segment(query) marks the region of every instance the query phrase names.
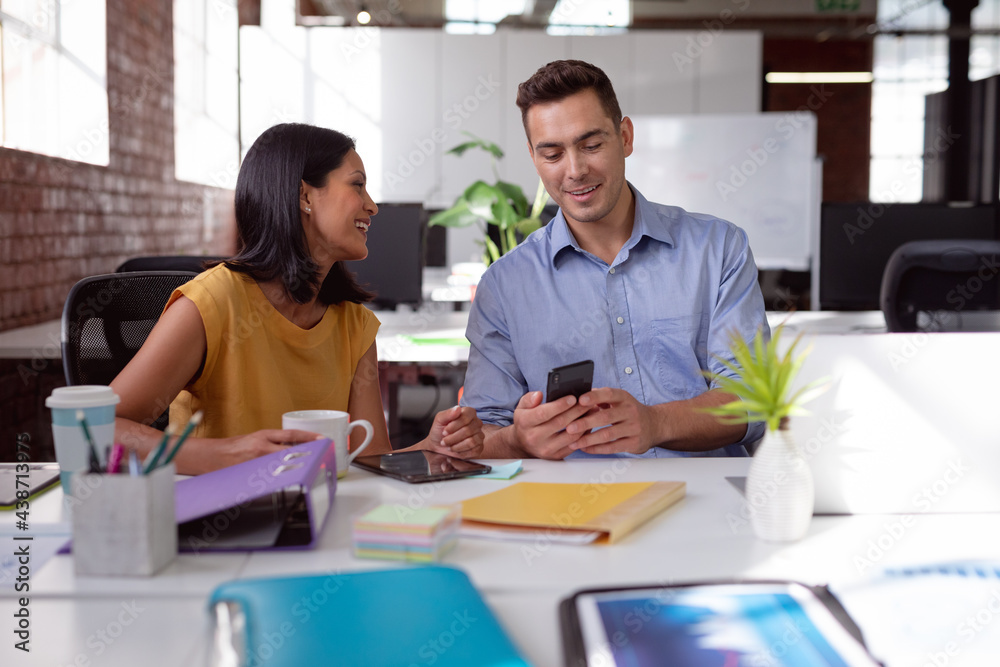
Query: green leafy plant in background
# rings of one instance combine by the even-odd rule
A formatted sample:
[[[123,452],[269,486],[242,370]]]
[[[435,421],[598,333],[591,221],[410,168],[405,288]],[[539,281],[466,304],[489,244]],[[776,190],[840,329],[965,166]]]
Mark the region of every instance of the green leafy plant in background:
[[[503,158],[504,153],[496,144],[479,138],[467,132],[462,132],[471,139],[448,150],[448,154],[460,156],[472,149],[483,150],[489,154],[495,183],[491,184],[479,179],[467,187],[450,208],[431,216],[428,224],[449,227],[465,227],[475,224],[480,225],[483,233],[484,261],[488,265],[515,247],[519,241],[541,226],[540,215],[549,197],[540,180],[533,203],[529,206],[528,200],[519,186],[499,179],[498,160]],[[500,242],[499,247],[489,234],[489,224],[498,228]]]
[[[802,337],[801,332],[782,356],[778,350],[784,324],[776,328],[770,340],[766,340],[762,329],[756,333],[751,346],[735,330],[731,335],[730,348],[734,361],[718,358],[736,377],[705,373],[720,389],[738,397],[731,402],[702,410],[719,418],[722,423],[734,424],[763,421],[771,432],[785,428],[787,417],[808,413],[800,407],[826,389],[826,379],[815,381],[793,393],[792,384],[809,352],[808,348],[795,357],[795,351]]]

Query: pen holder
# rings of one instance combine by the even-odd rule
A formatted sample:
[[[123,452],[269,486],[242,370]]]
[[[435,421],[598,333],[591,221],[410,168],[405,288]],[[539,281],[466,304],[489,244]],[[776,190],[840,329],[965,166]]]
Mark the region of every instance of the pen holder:
[[[72,476],[73,504],[72,521],[75,570],[78,575],[132,576],[150,576],[166,566],[177,554],[177,530],[174,499],[174,466],[170,464],[156,468],[149,475],[97,474],[81,471]]]

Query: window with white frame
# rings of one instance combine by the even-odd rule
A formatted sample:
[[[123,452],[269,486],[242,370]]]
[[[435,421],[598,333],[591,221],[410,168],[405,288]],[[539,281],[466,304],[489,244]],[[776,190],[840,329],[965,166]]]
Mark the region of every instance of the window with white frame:
[[[240,160],[239,131],[239,114],[238,45],[239,25],[236,0],[174,0],[174,105],[175,173],[177,179],[230,189],[234,188]]]
[[[497,23],[509,15],[519,15],[524,12],[527,0],[445,0],[445,31],[454,34],[491,34],[495,31]]]
[[[108,102],[106,86],[106,9],[104,0],[0,0],[0,95],[0,146],[100,165],[108,164],[109,148]]]
[[[631,22],[630,2],[626,0],[558,0],[550,15],[547,33],[554,35],[563,35],[582,34],[586,35],[605,34],[623,31]]]
[[[583,34],[587,35],[602,34],[624,30],[629,25],[631,17],[629,0],[558,0],[549,15],[550,26],[546,29],[549,34],[560,35]],[[492,34],[496,29],[496,25],[508,16],[522,15],[528,7],[526,0],[445,0],[445,32],[457,34]]]
[[[920,201],[923,193],[922,173],[923,169],[925,95],[945,90],[948,85],[948,41],[945,31],[949,23],[949,14],[940,0],[881,0],[878,4],[878,26],[880,34],[875,37],[872,94],[870,199],[877,202]],[[971,38],[970,49],[969,78],[974,81],[1000,73],[1000,38],[995,34],[1000,26],[1000,0],[982,0],[972,14],[973,31],[982,31]],[[905,34],[917,30],[940,34]],[[887,34],[893,30],[905,31],[898,35]]]

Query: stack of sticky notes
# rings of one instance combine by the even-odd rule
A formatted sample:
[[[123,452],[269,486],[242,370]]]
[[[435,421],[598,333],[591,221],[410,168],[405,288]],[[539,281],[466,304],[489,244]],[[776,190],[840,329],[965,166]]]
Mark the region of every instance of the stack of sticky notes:
[[[382,504],[355,519],[352,534],[354,553],[356,557],[428,562],[440,560],[456,543],[460,521],[460,506],[444,507],[430,507],[415,509],[400,504]]]

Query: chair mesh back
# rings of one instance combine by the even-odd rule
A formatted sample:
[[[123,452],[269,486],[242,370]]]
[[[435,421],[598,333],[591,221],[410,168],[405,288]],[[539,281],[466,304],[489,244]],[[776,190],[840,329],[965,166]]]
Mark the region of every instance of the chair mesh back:
[[[127,260],[117,267],[116,272],[151,271],[188,271],[199,273],[203,271],[205,262],[212,262],[225,259],[221,256],[190,256],[186,255],[176,256],[151,256],[135,257]]]
[[[903,332],[962,330],[979,330],[975,325],[965,326],[963,315],[982,310],[1000,311],[1000,280],[995,279],[1000,253],[1000,241],[983,239],[933,239],[906,242],[893,252],[884,269],[879,303],[885,316],[888,332]],[[995,330],[995,325],[990,324],[988,330]]]
[[[108,385],[128,363],[147,338],[174,289],[190,280],[196,273],[180,271],[149,272],[144,271],[101,275],[82,279],[72,289],[64,306],[62,324],[62,348],[65,377],[69,385],[91,384]],[[160,415],[151,415],[147,422],[160,429],[166,427],[166,410]]]

